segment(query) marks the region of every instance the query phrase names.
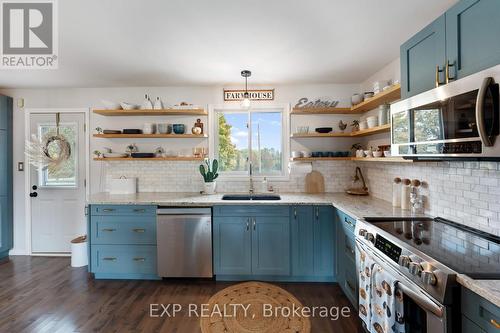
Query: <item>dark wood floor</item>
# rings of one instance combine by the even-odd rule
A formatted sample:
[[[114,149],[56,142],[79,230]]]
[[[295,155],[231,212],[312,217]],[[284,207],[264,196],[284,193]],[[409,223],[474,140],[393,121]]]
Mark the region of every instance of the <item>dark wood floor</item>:
[[[94,280],[86,273],[86,268],[71,268],[67,258],[30,257],[11,257],[11,261],[0,265],[0,332],[107,332],[176,332],[185,333],[200,332],[198,319],[180,315],[175,318],[154,318],[149,316],[149,307],[151,303],[165,304],[178,303],[185,305],[206,303],[211,295],[231,284],[211,281],[187,281],[183,280],[139,281]],[[347,306],[350,305],[337,284],[280,283],[278,285],[292,293],[306,306]],[[356,333],[361,331],[355,310],[351,308],[351,317],[333,321],[327,318],[312,318],[312,332]]]

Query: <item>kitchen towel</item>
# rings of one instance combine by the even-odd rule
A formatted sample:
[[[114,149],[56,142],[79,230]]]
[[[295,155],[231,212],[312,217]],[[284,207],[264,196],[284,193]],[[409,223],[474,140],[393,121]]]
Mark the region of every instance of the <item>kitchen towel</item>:
[[[370,333],[405,333],[404,317],[403,294],[397,287],[398,281],[388,272],[378,264],[374,264],[372,269],[371,284],[371,317],[369,329]]]
[[[371,256],[369,255],[356,243],[356,264],[358,272],[359,288],[359,316],[366,328],[370,331],[371,316],[370,295],[371,284],[372,274],[372,267],[374,266],[374,262]]]

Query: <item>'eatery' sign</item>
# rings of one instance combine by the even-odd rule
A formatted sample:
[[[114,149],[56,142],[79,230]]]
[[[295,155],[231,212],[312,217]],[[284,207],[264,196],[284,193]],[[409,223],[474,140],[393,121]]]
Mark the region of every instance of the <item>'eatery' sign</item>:
[[[274,89],[270,89],[268,90],[248,90],[249,98],[250,100],[259,101],[274,100]],[[224,101],[240,101],[244,99],[245,90],[228,90],[224,89],[223,94],[224,92]]]

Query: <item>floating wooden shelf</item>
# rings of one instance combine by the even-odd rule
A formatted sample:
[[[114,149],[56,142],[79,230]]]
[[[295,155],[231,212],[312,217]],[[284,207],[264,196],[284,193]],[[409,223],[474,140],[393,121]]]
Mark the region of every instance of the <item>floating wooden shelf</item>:
[[[293,108],[291,112],[291,114],[340,114],[348,114],[352,113],[351,108],[344,108],[322,107],[323,108],[317,107],[307,108],[303,107],[305,108]]]
[[[293,138],[307,138],[330,137],[356,137],[365,136],[382,133],[389,132],[391,127],[390,124],[386,124],[379,126],[354,132],[343,133],[339,132],[323,133],[318,133],[314,132],[310,133],[295,133],[290,136]]]
[[[307,108],[293,108],[290,114],[358,114],[366,112],[376,108],[380,105],[393,102],[401,98],[401,90],[400,83],[392,86],[386,90],[381,92],[377,94],[373,97],[366,100],[356,105],[349,108],[333,108],[329,107],[321,108],[313,108],[315,107]]]
[[[129,157],[111,158],[93,158],[93,160],[98,161],[201,161],[205,158],[202,157],[187,156],[183,157],[165,157],[143,158],[133,158]]]
[[[209,137],[207,135],[187,134],[94,134],[93,137],[100,138],[174,138],[178,139],[189,138],[205,138]]]
[[[172,109],[150,110],[137,110],[139,109],[131,110],[108,110],[96,109],[92,112],[105,116],[153,116],[184,115],[182,116],[188,115],[207,116],[208,114],[206,110],[202,109]]]
[[[376,157],[370,158],[366,157],[362,158],[354,157],[309,157],[305,158],[292,158],[291,161],[301,161],[305,162],[314,161],[352,161],[375,162],[391,162],[408,163],[412,163],[414,160],[406,160],[402,158],[398,157],[388,157],[374,158]]]
[[[401,90],[400,83],[389,88],[388,89],[377,94],[373,97],[362,102],[356,105],[351,108],[352,113],[362,113],[374,109],[383,104],[393,102],[401,98]]]

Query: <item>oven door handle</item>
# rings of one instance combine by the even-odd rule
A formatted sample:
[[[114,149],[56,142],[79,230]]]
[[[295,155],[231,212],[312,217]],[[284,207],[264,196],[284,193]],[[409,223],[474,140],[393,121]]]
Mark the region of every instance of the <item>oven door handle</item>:
[[[432,300],[423,294],[418,292],[416,292],[399,281],[398,280],[397,286],[404,294],[410,298],[421,307],[425,310],[431,312],[438,317],[441,318],[443,317],[444,313],[443,307],[437,304]]]
[[[485,110],[484,103],[485,97],[488,91],[490,86],[493,82],[493,78],[487,76],[483,81],[477,95],[476,106],[476,119],[477,129],[481,140],[484,145],[488,147],[494,146],[490,136],[486,131],[484,119],[484,114]]]

